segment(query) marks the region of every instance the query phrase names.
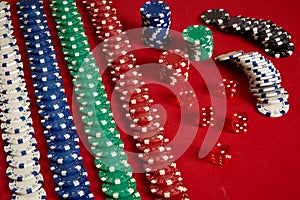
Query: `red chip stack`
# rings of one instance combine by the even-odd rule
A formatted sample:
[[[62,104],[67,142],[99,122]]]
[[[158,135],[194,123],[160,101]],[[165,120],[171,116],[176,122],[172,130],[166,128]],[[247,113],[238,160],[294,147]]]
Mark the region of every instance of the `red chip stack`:
[[[122,33],[122,26],[116,15],[116,10],[112,5],[112,1],[98,0],[86,0],[83,1],[92,17],[92,22],[99,38],[104,43],[103,48],[104,55],[108,62],[108,66],[112,76],[112,81],[117,84],[114,89],[119,93],[123,108],[127,112],[126,116],[129,121],[129,125],[132,130],[137,149],[142,152],[138,157],[144,162],[143,166],[146,171],[146,177],[150,184],[150,191],[154,194],[156,199],[188,199],[187,189],[183,185],[181,174],[177,167],[171,152],[171,148],[167,146],[169,141],[164,134],[164,129],[159,122],[159,116],[156,109],[151,108],[154,102],[149,95],[149,88],[144,86],[145,82],[142,82],[142,75],[139,71],[140,67],[136,63],[136,58],[130,51],[131,47],[126,33]],[[175,66],[180,69],[180,73],[187,77],[185,70],[185,66]]]

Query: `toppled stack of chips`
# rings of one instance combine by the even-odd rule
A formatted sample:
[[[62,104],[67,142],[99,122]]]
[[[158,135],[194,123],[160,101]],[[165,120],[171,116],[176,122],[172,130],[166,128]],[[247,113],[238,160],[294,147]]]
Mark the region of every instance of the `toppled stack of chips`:
[[[173,161],[173,157],[171,153],[171,148],[167,147],[169,141],[164,135],[164,129],[160,125],[159,120],[159,116],[156,109],[151,108],[154,102],[149,95],[149,88],[144,86],[139,71],[139,66],[135,65],[135,61],[134,56],[125,49],[121,48],[130,45],[127,41],[125,33],[113,36],[104,40],[104,44],[113,47],[118,47],[117,51],[114,50],[115,48],[109,50],[104,47],[104,52],[105,56],[108,60],[111,69],[122,69],[128,62],[132,64],[133,68],[129,71],[112,70],[112,78],[115,83],[117,83],[114,89],[120,94],[120,98],[122,101],[122,106],[126,112],[126,116],[129,120],[129,125],[132,129],[137,148],[143,153],[139,156],[144,163],[144,167],[147,172],[146,176],[150,183],[150,190],[158,199],[163,198],[177,197],[181,199],[188,199],[186,189],[183,185],[180,173]],[[104,10],[98,3],[98,7],[88,11],[93,15],[93,10]],[[104,32],[98,32],[98,34],[105,35],[111,35]],[[106,20],[111,21],[109,17]],[[87,5],[88,8],[92,6]]]
[[[0,108],[1,112],[0,117],[1,122],[2,138],[5,142],[4,146],[4,150],[7,155],[6,159],[8,164],[8,167],[6,173],[9,179],[9,187],[13,194],[12,195],[11,199],[46,199],[46,193],[42,186],[44,181],[40,171],[41,167],[39,163],[40,153],[37,148],[37,142],[34,136],[34,131],[32,124],[31,112],[29,107],[30,103],[26,86],[21,59],[15,37],[13,35],[14,31],[10,17],[10,5],[6,2],[0,2],[0,21],[1,25],[0,36],[0,62],[1,66],[0,73],[0,87],[1,91],[0,98]]]
[[[140,195],[136,190],[136,182],[132,175],[132,171],[131,167],[128,163],[128,158],[124,151],[124,145],[119,133],[116,129],[116,124],[112,117],[112,113],[110,109],[110,103],[107,98],[107,96],[98,67],[88,44],[87,43],[87,36],[85,35],[80,15],[74,1],[69,0],[67,1],[53,1],[50,7],[53,12],[54,19],[59,26],[58,30],[68,67],[72,70],[73,82],[75,89],[76,98],[82,115],[83,128],[87,136],[88,141],[91,146],[91,151],[95,157],[94,163],[99,170],[99,178],[103,181],[102,190],[108,199],[120,199],[124,198],[133,199],[139,199]],[[65,12],[70,9],[73,12]]]
[[[212,33],[208,27],[198,25],[194,25],[188,27],[184,29],[182,33],[182,37],[185,42],[185,47],[190,59],[196,61],[206,60],[207,59],[211,57],[213,53],[214,46]]]
[[[165,2],[161,1],[147,1],[142,5],[140,9],[140,13],[142,18],[142,26],[143,28],[142,33],[143,41],[145,45],[153,48],[163,48],[167,45],[168,45],[171,39],[170,32],[171,18],[170,20],[171,13],[170,8]]]
[[[256,41],[262,44],[266,53],[271,56],[277,58],[281,58],[293,55],[294,49],[294,45],[291,41],[291,35],[285,30],[281,27],[278,26],[273,22],[269,20],[253,18],[241,16],[242,15],[229,17],[229,13],[223,9],[215,9],[213,10],[209,10],[203,13],[201,16],[202,21],[207,24],[215,25],[223,31],[241,34],[245,36],[250,37]]]
[[[24,35],[33,78],[36,98],[42,125],[45,129],[44,134],[47,139],[47,144],[49,149],[48,153],[48,157],[51,163],[50,166],[54,174],[53,177],[56,186],[55,190],[60,198],[77,199],[75,198],[94,199],[93,195],[89,189],[90,184],[87,178],[87,172],[83,165],[82,157],[80,157],[80,153],[79,140],[70,110],[67,101],[56,57],[56,53],[53,46],[52,39],[42,4],[42,0],[23,0],[17,3],[19,9],[18,13],[21,21],[21,28]]]
[[[240,50],[221,55],[215,58],[216,60],[221,61],[230,60],[237,64],[238,67],[243,70],[245,74],[249,80],[250,90],[254,96],[257,100],[257,104],[256,106],[259,112],[266,116],[271,117],[280,117],[286,114],[289,110],[288,93],[281,85],[281,79],[280,72],[276,68],[272,62],[257,52],[244,53],[244,52]]]

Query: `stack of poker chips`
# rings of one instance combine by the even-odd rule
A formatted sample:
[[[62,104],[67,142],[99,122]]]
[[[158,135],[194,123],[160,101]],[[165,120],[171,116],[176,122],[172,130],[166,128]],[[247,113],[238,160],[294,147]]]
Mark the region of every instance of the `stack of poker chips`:
[[[109,45],[111,48],[109,52],[107,48],[102,49],[108,61],[108,65],[111,69],[113,64],[113,69],[124,69],[122,70],[112,70],[112,81],[117,84],[114,89],[119,93],[122,104],[122,108],[125,110],[127,119],[129,119],[129,125],[132,130],[132,133],[136,142],[136,146],[142,153],[138,155],[143,162],[143,167],[147,172],[146,176],[150,183],[150,191],[154,194],[156,198],[167,198],[174,197],[184,199],[188,199],[186,189],[183,185],[180,172],[173,161],[173,157],[171,153],[171,148],[167,146],[169,140],[165,137],[163,127],[160,126],[159,120],[159,116],[156,109],[151,108],[154,102],[149,95],[149,88],[144,86],[139,71],[139,66],[132,62],[133,54],[130,54],[125,47],[130,45],[125,33],[122,33],[106,39],[104,41],[105,46]],[[108,11],[103,11],[105,6],[105,1],[100,1],[104,5],[97,4],[96,8],[95,4],[89,1],[85,1],[87,7],[91,15],[95,17],[94,10],[106,12]],[[105,35],[112,35],[108,29],[106,33],[103,29],[102,32],[97,32],[98,36]],[[108,16],[105,21],[110,22],[114,20],[118,21],[116,16]],[[132,63],[134,67],[129,70],[127,66],[127,62]]]
[[[188,27],[184,29],[182,33],[182,37],[185,42],[185,47],[190,59],[196,61],[206,60],[207,59],[211,57],[213,53],[214,46],[212,33],[208,27],[198,25],[194,25]]]
[[[289,104],[288,100],[289,94],[280,83],[282,82],[280,72],[276,68],[272,62],[257,52],[244,53],[243,51],[235,51],[225,54],[221,55],[215,58],[216,60],[221,61],[230,60],[237,64],[238,67],[243,70],[245,74],[249,80],[250,90],[253,95],[257,100],[256,106],[259,112],[266,116],[271,117],[280,117],[284,115],[288,112],[289,108]]]
[[[171,18],[170,20],[171,13],[170,8],[165,2],[161,1],[147,1],[141,6],[140,11],[141,16],[142,20],[142,35],[143,41],[145,45],[154,48],[163,48],[170,43],[171,38],[170,34]]]
[[[39,163],[40,153],[37,148],[37,142],[34,136],[34,130],[32,124],[31,112],[29,107],[30,103],[26,86],[21,59],[15,37],[13,35],[14,31],[10,17],[10,5],[6,2],[0,2],[0,21],[1,25],[0,30],[0,62],[1,66],[0,73],[0,87],[1,91],[0,98],[0,108],[1,112],[0,117],[1,122],[2,138],[5,142],[4,149],[7,155],[6,159],[8,164],[8,167],[6,173],[9,179],[9,187],[12,192],[12,196],[11,199],[46,199],[46,193],[42,186],[44,181],[40,171],[41,168]]]
[[[79,140],[70,110],[67,101],[56,57],[56,53],[53,46],[52,40],[41,0],[23,0],[17,3],[19,11],[18,12],[21,23],[21,28],[25,38],[26,46],[30,63],[35,91],[34,93],[36,97],[42,124],[45,129],[44,134],[47,139],[47,144],[49,149],[48,156],[52,172],[54,173],[53,178],[56,185],[55,191],[60,198],[67,199],[94,199],[93,194],[89,191],[90,184],[87,178],[87,172],[83,165],[83,161],[80,155],[80,148],[78,144]]]
[[[280,58],[287,57],[292,55],[294,51],[294,45],[291,41],[291,35],[285,30],[281,27],[278,26],[273,22],[269,20],[253,18],[241,16],[242,15],[229,17],[229,13],[223,9],[215,9],[213,10],[209,10],[203,13],[201,17],[204,23],[214,25],[221,29],[223,31],[233,33],[237,33],[247,37],[249,37],[260,43],[264,48],[265,52],[269,55],[276,58]]]
[[[79,109],[82,115],[83,128],[87,136],[87,139],[91,147],[91,151],[95,157],[94,163],[99,170],[99,178],[103,181],[102,190],[108,199],[120,199],[124,198],[133,199],[139,199],[140,196],[136,189],[136,182],[132,175],[132,169],[128,162],[128,158],[124,151],[124,143],[120,138],[120,134],[116,129],[116,125],[110,107],[110,103],[99,73],[99,69],[87,42],[87,37],[84,32],[83,25],[81,21],[81,17],[74,1],[51,1],[50,7],[55,20],[58,25],[58,32],[67,64],[73,78],[73,84],[75,88],[76,100],[79,105]],[[73,12],[65,12],[68,10]]]

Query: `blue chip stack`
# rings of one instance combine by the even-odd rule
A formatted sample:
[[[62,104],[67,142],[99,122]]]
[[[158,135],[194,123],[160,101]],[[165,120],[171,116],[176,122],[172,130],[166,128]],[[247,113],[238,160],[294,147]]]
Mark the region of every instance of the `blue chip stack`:
[[[21,28],[24,35],[34,83],[36,97],[42,124],[45,129],[44,134],[47,139],[47,144],[49,149],[48,153],[48,157],[51,163],[51,169],[54,174],[53,178],[56,185],[55,189],[59,197],[65,199],[94,199],[93,195],[90,191],[89,186],[90,184],[87,178],[87,173],[83,165],[82,157],[80,157],[80,149],[78,144],[79,140],[67,100],[60,73],[56,57],[56,53],[53,46],[52,39],[42,4],[42,0],[23,0],[17,3],[19,16],[21,23]]]
[[[140,11],[142,19],[142,26],[143,28],[142,33],[143,37],[143,41],[145,45],[153,48],[163,48],[167,45],[168,45],[171,39],[170,35],[170,31],[171,19],[170,20],[171,12],[169,7],[165,2],[161,1],[149,1],[145,3],[144,3],[140,9]]]
[[[32,124],[31,112],[29,107],[30,103],[24,77],[23,66],[19,52],[19,48],[16,44],[16,40],[13,34],[14,31],[10,17],[11,16],[9,3],[5,2],[0,2],[0,92],[0,111],[1,109],[0,117],[2,134],[1,135],[5,143],[4,146],[4,150],[7,156],[6,158],[8,165],[6,172],[7,176],[9,179],[9,187],[12,192],[12,196],[11,199],[46,199],[46,193],[42,186],[44,180],[40,172],[41,168],[39,163],[40,153],[37,148],[37,142],[34,135],[34,130]]]

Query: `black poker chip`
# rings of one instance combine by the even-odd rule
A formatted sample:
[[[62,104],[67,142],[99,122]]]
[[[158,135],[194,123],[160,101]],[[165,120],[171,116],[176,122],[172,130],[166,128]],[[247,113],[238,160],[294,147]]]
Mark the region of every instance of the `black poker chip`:
[[[234,31],[235,29],[235,28],[240,22],[245,21],[245,17],[240,15],[238,16],[234,16],[230,18],[224,23],[219,27],[222,30],[228,32],[236,32]]]
[[[212,10],[208,10],[201,15],[201,19],[204,23],[212,25],[220,25],[227,21],[228,17],[229,19],[229,14],[226,10],[222,9],[210,9]]]
[[[287,57],[292,55],[294,51],[294,44],[291,42],[287,44],[283,44],[279,46],[271,47],[267,47],[265,50],[266,53],[271,56],[277,58],[282,58]]]

